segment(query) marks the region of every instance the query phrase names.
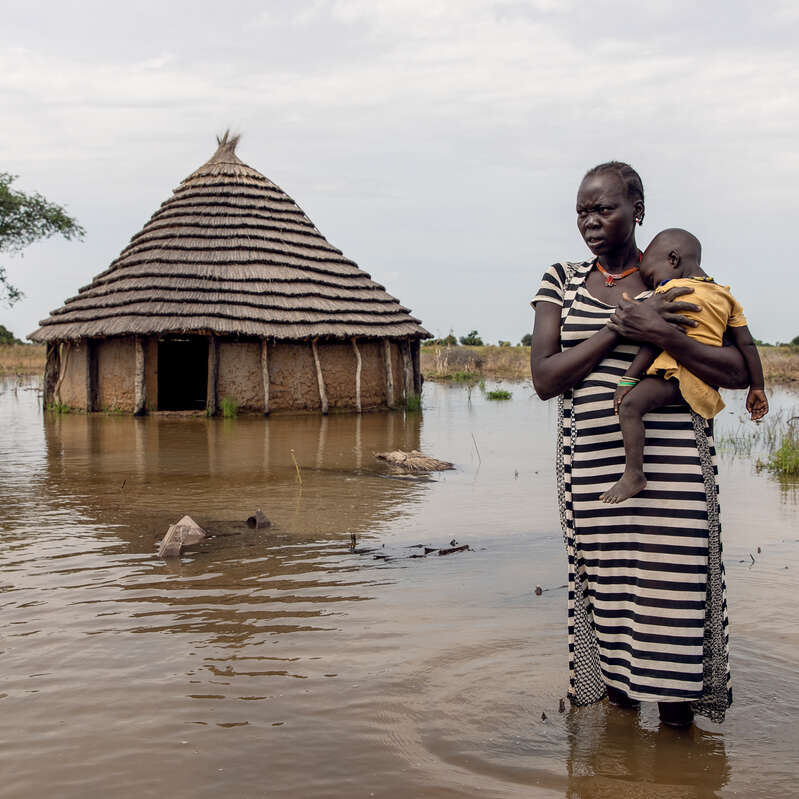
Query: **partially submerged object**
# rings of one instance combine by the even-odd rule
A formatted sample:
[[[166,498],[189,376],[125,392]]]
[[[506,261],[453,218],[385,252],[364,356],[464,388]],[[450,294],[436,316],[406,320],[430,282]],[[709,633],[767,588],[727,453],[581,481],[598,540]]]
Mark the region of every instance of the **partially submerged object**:
[[[177,523],[170,526],[159,546],[158,556],[162,558],[179,557],[185,547],[198,543],[207,537],[206,531],[202,528],[189,516],[185,515]]]
[[[453,463],[440,460],[424,455],[420,451],[414,450],[407,452],[399,450],[375,454],[376,458],[387,463],[394,469],[405,472],[415,472],[413,473],[448,470],[455,468]]]
[[[259,508],[255,513],[247,519],[247,524],[250,528],[257,529],[263,529],[271,526],[271,521],[266,516],[263,511]]]

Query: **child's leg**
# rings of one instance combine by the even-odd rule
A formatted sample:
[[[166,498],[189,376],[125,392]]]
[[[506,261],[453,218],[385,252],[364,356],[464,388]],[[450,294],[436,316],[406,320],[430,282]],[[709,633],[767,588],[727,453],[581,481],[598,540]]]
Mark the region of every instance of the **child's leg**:
[[[624,474],[620,480],[599,498],[609,504],[621,502],[635,495],[645,488],[647,482],[643,470],[643,460],[645,433],[642,417],[646,413],[676,401],[680,398],[679,383],[674,379],[666,380],[653,376],[647,376],[624,397],[619,408],[619,418],[624,444],[626,462]]]

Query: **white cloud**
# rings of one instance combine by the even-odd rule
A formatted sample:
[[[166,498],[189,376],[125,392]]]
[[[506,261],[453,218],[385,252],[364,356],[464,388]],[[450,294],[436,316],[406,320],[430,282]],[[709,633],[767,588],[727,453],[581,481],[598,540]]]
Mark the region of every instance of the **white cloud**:
[[[799,120],[799,59],[793,46],[798,22],[787,3],[763,4],[756,15],[744,3],[646,3],[486,2],[479,0],[319,0],[287,3],[238,2],[221,17],[209,2],[167,5],[143,2],[112,23],[103,5],[86,4],[85,20],[68,14],[52,22],[59,35],[48,39],[32,10],[9,20],[0,38],[0,94],[5,120],[0,159],[28,185],[69,203],[92,225],[86,245],[49,245],[25,266],[51,274],[73,258],[82,284],[106,265],[174,184],[210,155],[213,134],[231,125],[243,131],[242,155],[297,196],[327,236],[381,280],[388,281],[432,328],[460,321],[464,299],[482,305],[488,338],[515,338],[528,327],[528,310],[517,296],[548,261],[582,252],[569,215],[576,181],[588,166],[612,156],[638,164],[648,184],[651,223],[695,225],[734,281],[761,252],[765,237],[777,271],[792,244],[778,219],[797,210],[793,187],[799,173],[795,134]],[[70,292],[47,281],[28,285],[29,299],[6,316],[20,333]],[[789,311],[763,314],[761,338],[788,336],[792,322]],[[468,272],[474,279],[458,282],[463,295],[454,299],[448,285]],[[767,307],[765,290],[749,285],[752,301]],[[31,273],[8,263],[23,283]]]

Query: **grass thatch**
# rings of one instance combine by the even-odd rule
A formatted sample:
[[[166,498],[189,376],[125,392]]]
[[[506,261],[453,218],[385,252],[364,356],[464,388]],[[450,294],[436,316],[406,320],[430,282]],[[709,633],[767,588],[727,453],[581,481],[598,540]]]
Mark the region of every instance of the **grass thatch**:
[[[427,456],[416,450],[407,452],[399,450],[375,454],[376,459],[386,462],[393,470],[409,473],[440,471],[454,469],[454,465],[450,462],[443,461]]]
[[[40,374],[44,372],[45,360],[45,345],[23,344],[13,344],[11,345],[0,345],[0,375],[17,374],[21,375]]]
[[[32,337],[38,341],[132,334],[146,335],[173,332],[207,332],[292,339],[320,336],[409,337],[422,338],[428,334],[403,306],[324,238],[300,207],[275,184],[235,156],[237,138],[224,135],[213,157],[184,180],[110,266],[42,323]]]
[[[423,346],[421,352],[421,369],[426,380],[448,380],[464,382],[463,374],[477,381],[481,378],[526,380],[530,378],[530,347],[468,346]],[[772,384],[799,381],[799,346],[759,348],[766,380]]]

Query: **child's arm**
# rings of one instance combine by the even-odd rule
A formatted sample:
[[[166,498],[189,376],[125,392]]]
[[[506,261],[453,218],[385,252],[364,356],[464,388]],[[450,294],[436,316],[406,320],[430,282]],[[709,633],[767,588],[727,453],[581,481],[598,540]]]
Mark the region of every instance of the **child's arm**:
[[[625,378],[633,378],[638,381],[643,378],[647,371],[661,351],[660,349],[648,344],[642,344],[632,363],[630,365],[621,381],[622,383]],[[614,412],[618,414],[619,407],[624,397],[635,386],[631,385],[618,385],[614,394]]]
[[[753,420],[757,420],[765,416],[769,409],[768,402],[764,390],[764,379],[761,361],[755,344],[748,328],[744,326],[727,327],[727,332],[735,345],[742,352],[750,377],[750,387],[746,402],[746,407]]]

